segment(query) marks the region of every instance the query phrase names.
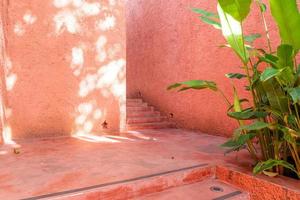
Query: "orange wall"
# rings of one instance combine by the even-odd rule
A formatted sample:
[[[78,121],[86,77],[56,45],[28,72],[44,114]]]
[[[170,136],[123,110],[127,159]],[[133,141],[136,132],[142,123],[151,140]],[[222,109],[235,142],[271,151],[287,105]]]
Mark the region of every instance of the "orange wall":
[[[33,0],[29,1],[19,0],[12,0],[6,10],[8,15],[5,28],[7,32],[7,50],[8,54],[6,68],[6,76],[8,107],[7,115],[13,138],[43,137],[57,135],[62,135],[110,132],[117,131],[124,126],[125,120],[126,68],[126,42],[124,8],[124,0]],[[103,129],[101,125],[106,120],[108,124],[108,129]]]
[[[176,0],[168,1],[146,0],[129,0],[127,6],[127,96],[135,96],[139,90],[146,100],[166,113],[174,113],[174,119],[180,127],[199,130],[208,133],[219,135],[230,135],[237,123],[226,116],[226,106],[222,99],[215,93],[208,91],[189,91],[182,93],[166,92],[166,87],[170,84],[175,82],[196,79],[203,79],[216,81],[221,89],[224,90],[227,96],[232,96],[232,88],[228,79],[225,78],[224,74],[232,72],[236,72],[240,71],[237,67],[241,65],[235,55],[228,49],[217,47],[225,43],[220,31],[213,28],[201,22],[198,18],[197,14],[192,13],[189,9],[191,7],[197,7],[209,10],[216,10],[216,1],[206,0]],[[263,27],[259,16],[257,6],[253,5],[254,11],[245,25],[247,33],[255,33],[262,32]],[[272,38],[278,38],[274,23],[270,27]],[[255,44],[260,47],[266,47],[265,39],[259,39]],[[241,97],[247,96],[242,90],[245,83],[238,83]],[[277,45],[279,41],[273,39],[273,45]],[[269,11],[266,18],[271,19]]]

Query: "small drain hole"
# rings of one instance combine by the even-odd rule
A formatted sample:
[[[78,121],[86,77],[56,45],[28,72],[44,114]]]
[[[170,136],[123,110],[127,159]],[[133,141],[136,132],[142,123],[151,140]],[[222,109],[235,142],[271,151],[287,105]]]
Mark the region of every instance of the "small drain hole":
[[[213,186],[209,188],[211,189],[210,190],[214,192],[223,192],[224,191],[223,188],[222,188],[218,186]]]

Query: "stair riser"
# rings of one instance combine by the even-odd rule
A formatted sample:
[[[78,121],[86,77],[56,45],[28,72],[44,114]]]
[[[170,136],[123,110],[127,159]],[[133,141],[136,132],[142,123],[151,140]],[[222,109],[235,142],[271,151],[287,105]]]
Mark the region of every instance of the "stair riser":
[[[132,124],[128,124],[127,126],[127,130],[137,130],[152,129],[161,129],[170,128],[174,128],[174,125],[169,124],[165,124],[149,125],[144,125],[134,124],[136,125]]]
[[[127,107],[127,112],[142,111],[154,111],[154,108],[152,107],[141,106],[139,107]]]
[[[159,112],[147,111],[143,112],[131,111],[127,111],[127,117],[128,119],[134,117],[151,117],[151,116],[155,117],[159,117],[160,115],[160,113]]]
[[[144,123],[160,122],[161,122],[166,118],[160,117],[139,117],[141,118],[127,119],[127,124],[131,124]]]
[[[140,106],[147,105],[147,103],[139,102],[126,102],[126,106],[129,107],[136,107]]]
[[[127,103],[141,103],[144,101],[141,99],[127,99]]]

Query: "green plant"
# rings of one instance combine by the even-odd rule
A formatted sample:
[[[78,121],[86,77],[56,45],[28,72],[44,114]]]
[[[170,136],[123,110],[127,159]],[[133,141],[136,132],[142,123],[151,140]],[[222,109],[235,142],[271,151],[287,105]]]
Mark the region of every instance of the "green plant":
[[[237,120],[239,126],[234,132],[232,138],[222,145],[232,151],[237,151],[244,147],[246,147],[255,161],[256,165],[253,170],[254,174],[261,173],[271,176],[282,174],[287,170],[294,172],[299,178],[300,174],[300,146],[299,142],[300,136],[300,117],[299,113],[300,99],[300,66],[297,65],[296,58],[300,48],[300,15],[297,6],[296,0],[269,0],[272,15],[279,29],[282,43],[278,46],[276,51],[272,51],[270,38],[265,17],[265,13],[267,6],[259,0],[255,0],[256,5],[260,8],[262,24],[265,30],[265,35],[268,46],[268,49],[258,49],[253,46],[254,40],[260,37],[260,34],[245,35],[244,32],[243,24],[250,11],[252,0],[218,0],[217,10],[218,14],[197,8],[191,9],[200,15],[200,19],[205,23],[212,25],[215,29],[221,29],[224,36],[228,43],[226,46],[232,49],[240,60],[243,66],[244,74],[238,73],[230,73],[225,76],[232,80],[247,79],[248,86],[245,88],[251,95],[251,107],[244,108],[244,102],[249,100],[239,98],[236,88],[233,83],[234,96],[232,105],[229,100],[213,81],[201,80],[194,80],[176,83],[169,86],[168,89],[178,89],[178,91],[183,91],[191,89],[210,89],[221,94],[228,106],[227,116]],[[266,66],[264,70],[260,70],[261,66]],[[258,141],[259,147],[257,149],[256,141]]]

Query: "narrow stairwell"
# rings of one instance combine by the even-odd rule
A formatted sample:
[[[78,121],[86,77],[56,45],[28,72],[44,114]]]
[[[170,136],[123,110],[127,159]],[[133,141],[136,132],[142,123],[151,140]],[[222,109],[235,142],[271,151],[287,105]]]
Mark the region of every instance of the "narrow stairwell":
[[[140,98],[128,98],[126,108],[127,106],[127,130],[131,130],[152,129],[159,129],[170,128],[174,128],[176,127],[174,123],[169,121],[169,120],[166,116],[162,116],[160,112],[155,110],[153,106],[150,106]]]

